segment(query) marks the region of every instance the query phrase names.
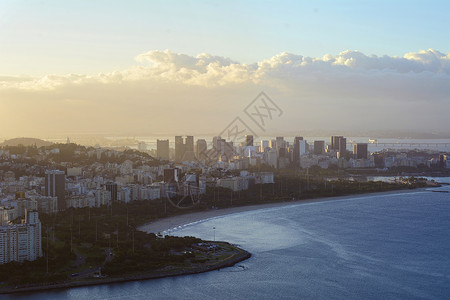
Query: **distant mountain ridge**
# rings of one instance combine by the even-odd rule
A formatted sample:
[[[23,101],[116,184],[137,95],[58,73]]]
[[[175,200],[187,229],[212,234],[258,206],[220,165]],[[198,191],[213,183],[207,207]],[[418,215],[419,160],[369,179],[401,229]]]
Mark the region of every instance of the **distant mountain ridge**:
[[[21,145],[26,146],[31,146],[36,145],[38,148],[44,146],[49,146],[53,144],[54,143],[43,140],[35,138],[30,138],[23,137],[19,138],[15,138],[7,140],[6,140],[2,143],[0,143],[0,146],[17,146],[21,144]]]

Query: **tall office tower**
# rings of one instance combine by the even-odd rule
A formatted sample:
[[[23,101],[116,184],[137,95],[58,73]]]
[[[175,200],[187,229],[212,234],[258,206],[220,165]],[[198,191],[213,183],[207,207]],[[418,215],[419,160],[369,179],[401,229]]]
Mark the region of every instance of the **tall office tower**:
[[[271,149],[275,149],[276,151],[276,140],[269,140],[269,146]]]
[[[184,156],[184,145],[182,136],[175,136],[175,161],[177,162],[181,162]]]
[[[207,143],[205,139],[199,139],[197,140],[196,151],[196,156],[198,160],[203,160],[207,158]]]
[[[187,136],[186,139],[185,147],[185,151],[192,151],[193,153],[194,149],[194,137],[192,136]]]
[[[287,158],[288,156],[288,152],[287,150],[289,149],[285,148],[279,148],[278,153],[278,157],[281,158]]]
[[[353,144],[353,158],[356,159],[367,159],[368,153],[368,144],[366,143],[357,143]]]
[[[346,138],[342,137],[339,140],[338,144],[338,148],[339,154],[341,157],[347,153],[347,149],[346,146],[347,146],[346,142]]]
[[[255,145],[252,143],[254,142],[253,139],[253,135],[245,135],[245,146],[251,146]]]
[[[294,147],[293,160],[295,164],[299,165],[300,163],[300,141],[303,141],[303,137],[297,136],[294,139]]]
[[[261,153],[266,151],[264,150],[267,148],[269,148],[269,141],[267,140],[261,140],[260,145],[260,151]]]
[[[337,151],[338,149],[338,138],[341,138],[338,136],[331,136],[331,145],[330,145],[332,150],[333,150]]]
[[[278,158],[284,157],[283,156],[285,152],[281,149],[283,149],[287,148],[286,147],[284,139],[284,137],[276,137],[276,147]],[[280,163],[279,166],[280,168]]]
[[[226,146],[226,140],[222,138],[221,138],[217,140],[217,151],[219,154],[220,155],[224,153]]]
[[[222,155],[226,157],[228,161],[229,160],[232,159],[235,155],[236,154],[234,145],[232,141],[228,142],[227,142],[224,140],[222,144],[223,146],[222,151]]]
[[[184,152],[183,161],[192,161],[195,159],[194,144],[194,137],[192,136],[187,136],[185,141],[184,148]]]
[[[157,143],[157,158],[164,160],[169,160],[169,152],[170,154],[169,145],[169,140],[159,140],[158,138]]]
[[[61,211],[66,209],[65,194],[65,172],[58,170],[50,170],[45,172],[45,196],[57,197],[58,201],[58,210]]]
[[[276,145],[277,149],[284,148],[285,148],[285,144],[284,137],[276,137]]]
[[[106,191],[109,191],[111,195],[111,201],[113,202],[117,201],[117,188],[118,188],[117,184],[112,182],[108,182],[106,185]]]
[[[221,141],[222,140],[220,136],[216,136],[212,138],[214,139],[212,141],[213,145],[213,148],[216,149],[217,152],[219,148],[219,141]]]
[[[341,157],[343,155],[346,153],[346,138],[345,138],[342,136],[332,136],[331,139],[331,149],[332,149],[339,152]]]
[[[314,141],[314,154],[319,155],[324,153],[325,145],[325,141]]]

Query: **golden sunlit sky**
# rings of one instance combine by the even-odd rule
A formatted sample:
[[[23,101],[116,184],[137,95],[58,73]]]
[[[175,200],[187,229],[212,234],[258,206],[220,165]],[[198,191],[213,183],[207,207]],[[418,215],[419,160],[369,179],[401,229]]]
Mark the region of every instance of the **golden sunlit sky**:
[[[0,3],[0,138],[27,136],[48,138],[55,135],[94,134],[116,135],[217,134],[236,116],[243,116],[243,109],[262,91],[266,92],[283,111],[283,116],[271,123],[268,132],[301,132],[305,130],[403,130],[437,132],[447,132],[450,125],[450,34],[450,3],[446,1],[71,1],[6,1]]]

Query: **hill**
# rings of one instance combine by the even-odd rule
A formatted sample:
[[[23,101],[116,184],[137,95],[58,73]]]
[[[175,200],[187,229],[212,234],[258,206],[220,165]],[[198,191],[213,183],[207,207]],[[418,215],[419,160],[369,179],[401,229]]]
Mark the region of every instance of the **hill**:
[[[39,147],[52,145],[54,143],[34,138],[27,138],[23,137],[21,138],[15,138],[7,140],[6,140],[2,143],[0,143],[0,146],[17,146],[21,144],[24,146],[29,146],[36,145],[39,149]]]

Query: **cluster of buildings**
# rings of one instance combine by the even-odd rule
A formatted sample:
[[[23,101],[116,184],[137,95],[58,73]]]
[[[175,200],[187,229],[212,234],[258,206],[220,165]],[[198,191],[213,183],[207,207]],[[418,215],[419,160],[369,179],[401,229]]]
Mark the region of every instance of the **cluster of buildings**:
[[[161,160],[172,161],[180,163],[192,161],[196,161],[211,167],[232,170],[242,170],[261,165],[269,166],[275,169],[281,169],[291,167],[309,168],[313,166],[318,166],[325,169],[334,166],[345,169],[350,168],[377,168],[384,169],[399,166],[407,166],[416,167],[421,165],[432,167],[450,168],[450,161],[449,156],[444,154],[436,155],[435,151],[420,151],[421,155],[413,155],[415,151],[398,150],[394,151],[382,151],[375,153],[370,153],[368,149],[368,143],[348,143],[344,136],[331,136],[329,144],[322,140],[316,140],[310,143],[300,136],[296,136],[290,142],[281,137],[269,140],[260,140],[257,144],[252,135],[246,135],[242,142],[238,144],[225,140],[219,136],[213,137],[209,145],[205,139],[198,139],[194,145],[194,136],[187,136],[184,141],[182,136],[176,136],[174,149],[169,147],[170,140],[157,140],[157,149],[152,153]]]
[[[156,157],[162,160],[172,160],[176,162],[192,161],[196,160],[208,165],[230,169],[246,169],[260,164],[264,164],[277,169],[292,166],[307,168],[313,165],[318,165],[325,168],[333,164],[349,167],[373,167],[374,163],[370,160],[367,143],[353,143],[353,152],[348,151],[346,138],[342,136],[332,136],[330,144],[326,145],[324,140],[315,141],[310,144],[300,136],[295,137],[293,142],[289,142],[282,137],[271,140],[262,140],[256,145],[253,135],[246,135],[244,141],[237,145],[218,136],[214,137],[209,146],[205,139],[198,139],[195,145],[193,136],[187,136],[184,141],[182,136],[176,136],[174,150],[169,147],[169,140],[157,140]],[[344,159],[349,163],[344,163]]]
[[[375,168],[384,169],[399,166],[417,167],[421,166],[450,168],[450,156],[433,153],[408,151],[383,151],[369,154],[367,143],[354,143],[350,152],[345,136],[332,136],[328,144],[323,140],[317,140],[310,143],[298,136],[289,142],[282,137],[255,142],[253,135],[247,135],[242,143],[237,145],[220,137],[214,137],[209,145],[205,139],[199,139],[194,143],[194,136],[181,137],[176,135],[173,149],[169,140],[157,140],[157,149],[148,151],[145,143],[138,144],[140,150],[151,154],[157,158],[135,151],[119,151],[103,148],[87,148],[79,146],[67,157],[67,161],[61,159],[61,153],[68,150],[62,145],[49,148],[36,149],[31,153],[13,154],[4,149],[0,149],[0,262],[32,260],[42,256],[40,214],[52,214],[71,207],[98,207],[116,202],[152,201],[164,198],[187,197],[199,199],[206,191],[207,187],[217,187],[226,188],[236,192],[245,190],[256,184],[274,184],[274,172],[249,172],[263,166],[275,169],[319,166],[325,169],[335,165],[341,168]],[[53,160],[60,158],[58,164]]]

